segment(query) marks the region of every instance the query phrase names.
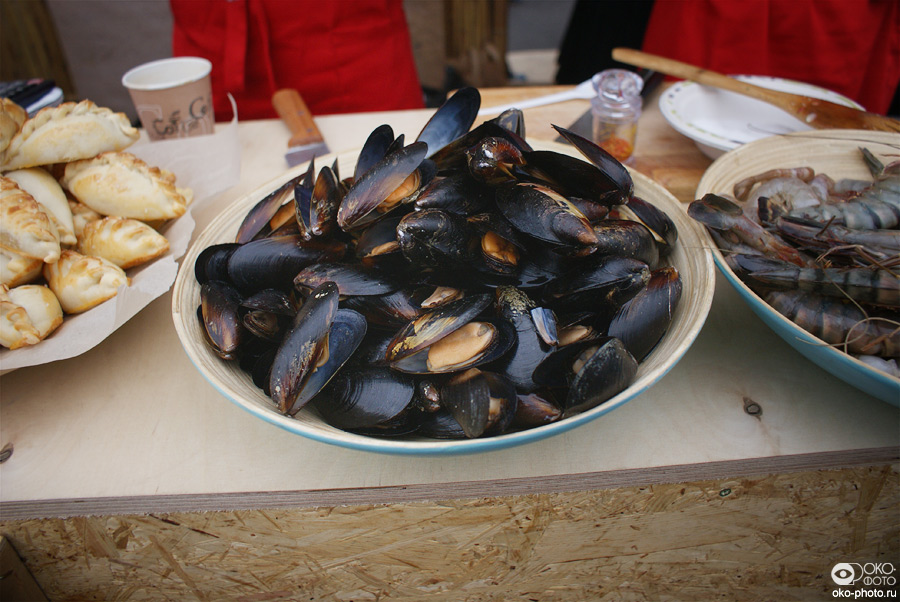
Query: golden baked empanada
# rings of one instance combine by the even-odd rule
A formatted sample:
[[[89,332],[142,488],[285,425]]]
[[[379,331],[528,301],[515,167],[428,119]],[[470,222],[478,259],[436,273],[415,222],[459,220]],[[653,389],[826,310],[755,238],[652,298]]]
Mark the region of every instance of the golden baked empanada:
[[[16,182],[21,189],[31,194],[34,199],[44,207],[50,217],[54,219],[61,245],[73,245],[77,242],[75,234],[72,213],[65,193],[57,180],[44,169],[39,167],[33,167],[7,172],[4,176]]]
[[[91,159],[68,163],[60,183],[77,199],[101,214],[145,220],[170,219],[180,216],[186,211],[185,198],[176,188],[170,173],[148,165],[142,160],[127,152],[108,152]]]
[[[13,137],[3,154],[0,170],[6,170],[68,162],[90,158],[104,152],[121,150],[129,146],[139,138],[139,131],[131,125],[124,113],[115,113],[106,107],[99,107],[91,101],[85,100],[77,103],[69,102],[40,110],[35,116],[27,120]]]
[[[8,250],[0,248],[0,283],[11,288],[17,286],[29,283],[41,276],[43,263],[41,259],[26,257]]]
[[[8,295],[8,287],[0,284],[0,345],[12,349],[35,344],[41,340],[40,334],[32,323],[25,309],[12,301]]]
[[[163,254],[168,250],[169,244],[166,238],[148,225],[140,221],[128,218],[110,216],[86,225],[79,240],[78,251],[84,254],[102,257],[124,269],[139,265]]]
[[[55,295],[46,285],[28,284],[9,289],[8,296],[11,301],[25,310],[32,324],[37,331],[41,340],[45,338],[63,323],[63,311],[59,302]]]
[[[115,296],[120,285],[131,284],[124,271],[112,263],[99,257],[85,255],[69,250],[63,250],[58,262],[44,264],[43,274],[50,288],[56,295],[64,311],[71,314],[85,311]]]
[[[20,188],[13,180],[0,176],[0,246],[16,253],[48,262],[56,261],[60,254],[60,243],[56,229],[47,212],[32,196]]]
[[[103,218],[103,216],[86,205],[76,200],[68,199],[69,208],[73,216],[73,221],[76,238],[80,238],[86,224]]]
[[[27,119],[27,113],[24,108],[7,98],[0,98],[0,156],[9,145],[12,139]]]

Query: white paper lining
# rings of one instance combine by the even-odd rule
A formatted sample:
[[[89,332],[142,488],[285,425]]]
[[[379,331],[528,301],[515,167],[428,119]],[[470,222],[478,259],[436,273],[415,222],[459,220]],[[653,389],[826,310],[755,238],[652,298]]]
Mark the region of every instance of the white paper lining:
[[[240,180],[241,156],[236,103],[231,97],[234,119],[212,135],[155,142],[150,142],[144,137],[126,150],[153,166],[164,168],[174,173],[178,188],[192,188],[194,197],[185,214],[161,230],[170,243],[169,252],[152,262],[127,271],[132,284],[120,287],[116,297],[81,314],[65,316],[63,324],[45,340],[33,346],[14,350],[0,349],[0,371],[4,372],[24,367],[43,364],[80,355],[100,343],[152,301],[170,289],[177,275],[179,258],[185,253],[191,240],[195,225],[192,213],[219,193],[236,184]]]

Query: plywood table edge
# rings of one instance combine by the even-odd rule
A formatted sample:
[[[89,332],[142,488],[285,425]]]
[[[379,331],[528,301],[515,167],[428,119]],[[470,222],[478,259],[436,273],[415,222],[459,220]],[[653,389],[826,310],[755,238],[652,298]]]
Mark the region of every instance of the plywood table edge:
[[[115,497],[75,498],[0,502],[0,521],[181,512],[206,512],[248,510],[268,508],[309,508],[367,504],[391,504],[611,489],[628,487],[799,472],[892,464],[900,460],[900,446],[801,454],[632,469],[535,477],[454,482],[413,484],[376,487],[310,490],[272,491]]]

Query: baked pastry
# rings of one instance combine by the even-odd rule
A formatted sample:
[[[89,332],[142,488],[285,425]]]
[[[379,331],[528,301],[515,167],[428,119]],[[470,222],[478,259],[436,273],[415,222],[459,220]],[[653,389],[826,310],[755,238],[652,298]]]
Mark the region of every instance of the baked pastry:
[[[8,294],[9,288],[2,284],[0,288],[0,345],[12,349],[35,344],[41,340],[39,332],[31,322],[25,309],[12,301]]]
[[[32,325],[38,333],[41,340],[45,338],[63,323],[63,312],[60,304],[54,293],[47,286],[35,284],[28,284],[9,289],[7,294],[9,299],[18,306],[24,308]]]
[[[81,237],[85,225],[92,221],[100,220],[104,217],[97,212],[80,202],[71,198],[67,200],[73,217],[73,222],[76,239]]]
[[[60,255],[60,241],[55,227],[44,208],[29,194],[20,188],[13,180],[0,176],[0,246],[16,253],[48,262],[56,261]]]
[[[91,159],[67,163],[61,183],[76,199],[103,215],[111,215],[143,220],[171,219],[186,213],[186,199],[174,185],[175,177],[171,172],[147,165],[144,161],[127,152],[108,152]]]
[[[21,189],[31,194],[34,199],[43,206],[49,216],[53,220],[58,232],[60,243],[66,245],[73,245],[77,242],[74,230],[72,214],[65,193],[57,180],[44,169],[39,167],[34,167],[6,172],[4,176],[16,182]]]
[[[140,221],[128,218],[110,216],[86,224],[78,243],[79,252],[104,258],[124,269],[140,265],[165,253],[170,248],[166,238],[148,225]]]
[[[64,250],[56,263],[44,263],[43,274],[50,288],[56,295],[64,311],[71,314],[85,311],[115,296],[120,286],[131,282],[122,269],[103,258],[85,255],[71,250]]]
[[[14,169],[87,159],[103,152],[121,150],[128,147],[139,138],[139,131],[131,125],[124,113],[115,113],[88,100],[69,102],[40,110],[35,116],[27,120],[13,137],[0,159],[0,170],[5,171]]]
[[[43,263],[41,259],[26,257],[8,250],[0,248],[0,284],[6,285],[10,288],[29,283],[41,276]]]
[[[7,98],[0,98],[0,155],[8,147],[12,139],[27,119],[27,113],[24,108]]]

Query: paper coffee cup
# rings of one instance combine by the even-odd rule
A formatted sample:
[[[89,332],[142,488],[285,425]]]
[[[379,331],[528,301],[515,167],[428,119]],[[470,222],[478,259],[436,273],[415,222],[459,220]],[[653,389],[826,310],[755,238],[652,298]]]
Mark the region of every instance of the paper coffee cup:
[[[197,57],[174,57],[146,63],[129,70],[122,78],[122,84],[128,89],[142,125],[151,140],[161,140],[210,134],[214,133],[215,120],[212,101],[210,73],[212,65],[208,60]]]

